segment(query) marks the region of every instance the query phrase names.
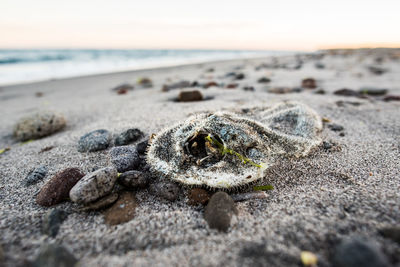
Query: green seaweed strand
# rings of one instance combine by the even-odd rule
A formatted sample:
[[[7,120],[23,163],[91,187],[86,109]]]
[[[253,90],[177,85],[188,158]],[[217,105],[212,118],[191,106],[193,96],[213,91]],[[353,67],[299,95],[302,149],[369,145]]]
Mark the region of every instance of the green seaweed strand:
[[[233,155],[237,157],[245,164],[249,163],[251,165],[259,168],[263,167],[261,165],[254,162],[250,159],[233,150],[228,148],[213,137],[209,134],[209,135],[205,137],[206,141],[210,142],[212,144],[217,146],[220,151],[222,155],[228,154]]]

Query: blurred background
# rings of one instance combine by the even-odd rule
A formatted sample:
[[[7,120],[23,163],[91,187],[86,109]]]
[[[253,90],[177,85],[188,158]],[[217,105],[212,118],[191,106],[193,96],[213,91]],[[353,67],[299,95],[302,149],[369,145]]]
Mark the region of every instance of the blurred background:
[[[330,48],[387,47],[400,47],[400,33],[398,35],[400,0],[343,0],[329,1],[307,0],[300,1],[292,0],[269,1],[251,0],[237,2],[221,0],[186,1],[182,0],[159,1],[97,0],[78,1],[22,0],[2,0],[0,4],[2,12],[0,19],[0,85],[83,75],[202,62],[213,60],[256,57],[268,55],[276,55]]]

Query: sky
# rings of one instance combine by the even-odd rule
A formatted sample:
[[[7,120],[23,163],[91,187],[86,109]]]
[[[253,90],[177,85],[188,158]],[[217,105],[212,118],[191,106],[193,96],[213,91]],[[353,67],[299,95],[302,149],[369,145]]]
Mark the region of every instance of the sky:
[[[228,0],[165,0],[161,1],[147,0],[68,0],[63,1],[45,0],[0,0],[0,48],[67,48],[182,49],[231,49],[264,50],[276,49],[281,50],[311,50],[336,47],[355,47],[400,46],[400,0],[338,0],[332,1],[324,0],[248,0],[242,1]]]

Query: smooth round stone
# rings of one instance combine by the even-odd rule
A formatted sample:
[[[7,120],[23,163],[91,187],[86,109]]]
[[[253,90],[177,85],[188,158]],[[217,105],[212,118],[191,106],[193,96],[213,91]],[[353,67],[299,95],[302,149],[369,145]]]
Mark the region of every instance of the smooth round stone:
[[[66,211],[58,209],[53,209],[46,214],[43,221],[42,228],[42,232],[52,237],[56,236],[63,221],[68,217],[68,213]]]
[[[110,144],[111,136],[110,132],[104,129],[100,129],[88,133],[82,136],[78,142],[78,151],[81,152],[91,152],[103,150],[107,148],[108,148],[109,144]]]
[[[78,203],[87,204],[96,200],[110,193],[113,188],[116,181],[118,177],[117,169],[113,167],[106,167],[86,175],[70,190],[69,196],[72,201]]]
[[[227,193],[221,191],[212,195],[211,199],[209,200],[208,204],[205,209],[204,217],[208,224],[210,228],[217,229],[217,230],[226,232],[229,229],[232,217],[237,214],[237,210],[234,201]]]
[[[118,146],[120,147],[115,147],[110,150],[110,152],[109,152],[112,164],[116,167],[117,171],[121,173],[132,170],[136,169],[139,165],[141,160],[138,153],[136,148],[132,146]]]
[[[105,222],[109,225],[115,225],[127,222],[133,219],[137,205],[136,199],[132,192],[123,192],[119,198],[117,202],[116,202],[107,210],[106,210],[104,215],[105,217]]]
[[[60,245],[54,243],[52,244],[44,244],[40,249],[39,255],[35,259],[32,264],[35,267],[53,266],[62,267],[67,267],[74,266],[78,261],[71,252],[70,252],[64,247]]]
[[[128,171],[123,173],[119,176],[118,181],[123,185],[129,188],[142,188],[146,187],[149,183],[149,178],[148,174],[145,173],[140,171],[132,170],[133,171]]]
[[[144,134],[139,129],[133,128],[124,131],[118,135],[115,139],[115,144],[116,146],[120,146],[127,145],[136,141],[140,139]]]
[[[175,201],[178,197],[178,196],[180,189],[177,184],[170,182],[158,182],[160,183],[155,183],[150,186],[150,192],[153,194],[163,198],[170,201]]]
[[[66,120],[62,114],[50,111],[41,111],[24,117],[17,122],[14,128],[14,136],[17,140],[24,141],[34,139],[36,139],[50,135],[64,128],[66,124]]]
[[[48,171],[47,167],[45,166],[39,166],[28,174],[24,180],[24,182],[23,182],[25,186],[29,186],[37,183],[45,177]]]
[[[39,193],[36,198],[37,205],[45,206],[51,206],[59,203],[67,199],[68,199],[70,190],[84,175],[79,169],[75,168],[68,168],[58,173],[54,176],[44,185]]]
[[[181,91],[178,96],[178,100],[181,102],[186,102],[199,101],[203,100],[203,96],[202,93],[198,90],[193,90],[191,91]]]

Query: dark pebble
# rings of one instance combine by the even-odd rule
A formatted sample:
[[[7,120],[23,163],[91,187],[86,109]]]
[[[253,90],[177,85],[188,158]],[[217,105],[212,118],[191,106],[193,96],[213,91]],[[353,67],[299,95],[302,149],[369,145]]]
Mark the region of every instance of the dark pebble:
[[[81,152],[91,152],[103,150],[107,148],[109,148],[108,147],[110,143],[111,135],[107,130],[103,129],[99,129],[88,133],[82,136],[78,142],[78,151]]]
[[[213,194],[207,205],[205,209],[204,217],[208,224],[210,228],[216,229],[220,231],[227,231],[230,226],[231,220],[234,214],[237,214],[237,210],[235,204],[233,200],[227,193],[223,192],[218,192]]]
[[[266,77],[261,77],[263,78],[258,79],[258,83],[268,83],[272,81],[270,79]]]
[[[127,84],[122,84],[113,88],[112,91],[118,92],[116,93],[118,94],[125,94],[129,91],[133,90],[134,88],[134,86],[130,84],[126,83]]]
[[[209,193],[205,190],[200,188],[194,188],[190,190],[188,197],[188,204],[191,205],[197,205],[201,204],[202,205],[206,205],[210,198],[210,197]]]
[[[24,180],[24,184],[25,186],[29,186],[35,184],[43,179],[46,175],[48,171],[47,167],[45,166],[39,166],[39,167],[35,169],[28,174]]]
[[[56,236],[63,221],[68,217],[68,213],[66,211],[58,209],[54,209],[48,212],[47,212],[43,220],[42,227],[42,231],[43,233],[49,235],[47,236],[55,237]]]
[[[105,211],[104,215],[105,221],[108,225],[115,225],[124,223],[129,221],[133,219],[135,214],[135,210],[137,206],[137,202],[135,197],[132,192],[123,192],[119,198],[109,209]]]
[[[203,85],[203,88],[208,89],[210,87],[219,87],[219,84],[213,81],[209,82],[208,82]]]
[[[346,241],[342,241],[336,248],[334,253],[333,260],[334,266],[341,267],[354,267],[358,266],[369,267],[384,267],[389,266],[388,262],[384,255],[375,246],[368,242],[357,238]]]
[[[213,72],[216,70],[213,68],[209,68],[204,71],[206,72],[210,72],[208,73]]]
[[[170,201],[175,201],[178,197],[178,196],[180,189],[177,184],[170,182],[157,182],[150,185],[150,192],[155,195],[163,198]]]
[[[390,101],[400,101],[400,95],[389,95],[385,97],[384,96],[383,101],[389,102]]]
[[[342,107],[344,107],[348,105],[356,106],[360,106],[362,104],[359,102],[344,101],[340,100],[341,101],[337,101],[335,102],[337,106]]]
[[[135,147],[133,146],[119,146],[111,149],[109,153],[111,160],[112,164],[114,165],[118,172],[120,172],[120,173],[136,169],[140,163],[140,160],[139,155]]]
[[[149,142],[150,141],[147,140],[143,141],[137,144],[136,147],[138,153],[142,155],[146,153],[147,149],[148,145],[149,147]]]
[[[226,73],[225,77],[235,77],[236,75],[236,73],[234,72],[228,72],[230,73]]]
[[[363,87],[365,88],[361,88],[359,92],[362,94],[364,94],[374,96],[382,96],[386,94],[387,94],[388,90],[386,89],[377,88],[369,87]]]
[[[201,92],[197,90],[192,90],[194,91],[181,91],[178,96],[178,100],[181,102],[186,102],[199,101],[203,100],[203,96]]]
[[[359,97],[360,95],[360,93],[356,91],[351,89],[344,88],[342,89],[337,90],[333,93],[336,95],[347,96],[352,96]]]
[[[313,92],[316,94],[318,94],[322,95],[326,94],[326,91],[322,89],[319,89]]]
[[[131,129],[126,130],[119,134],[115,139],[115,144],[116,146],[120,146],[127,145],[136,141],[140,139],[144,134],[139,129],[135,128],[131,128]]]
[[[339,136],[344,137],[345,135],[345,133],[341,132],[339,135]]]
[[[388,238],[400,244],[400,227],[398,226],[394,226],[392,227],[386,227],[379,230],[379,233],[386,238]]]
[[[319,62],[316,62],[318,63],[314,63],[316,64],[314,65],[316,69],[325,69],[325,65],[323,63]]]
[[[302,92],[302,88],[281,87],[271,87],[273,88],[268,88],[267,92],[268,91],[270,93],[280,94],[293,93],[297,93]]]
[[[84,175],[78,168],[68,168],[58,173],[49,180],[42,188],[36,198],[37,205],[46,206],[51,206],[59,203],[69,198],[69,192],[71,189]]]
[[[39,254],[33,262],[33,267],[70,267],[75,265],[78,261],[67,249],[60,245],[54,244],[45,244],[41,246]]]
[[[332,148],[334,146],[332,144],[326,141],[323,141],[323,148],[326,150],[328,150]]]
[[[247,91],[255,91],[255,88],[252,86],[246,86],[242,88],[244,89],[242,90]]]
[[[123,185],[129,188],[142,188],[146,187],[149,183],[150,178],[148,174],[140,171],[132,170],[133,171],[128,171],[123,173],[119,176],[118,181]]]
[[[151,79],[146,77],[142,77],[137,80],[137,84],[141,86],[143,88],[151,88],[153,86],[152,81]]]
[[[327,125],[329,129],[331,129],[333,131],[343,131],[344,129],[344,127],[338,124],[331,123],[333,124],[329,124]]]
[[[238,84],[234,83],[230,83],[232,84],[227,84],[226,87],[228,89],[234,89],[238,87]]]
[[[56,147],[54,146],[49,146],[42,148],[39,152],[39,153],[43,153],[51,150]]]
[[[317,87],[315,79],[311,78],[305,78],[307,79],[303,79],[302,82],[301,87],[304,88],[311,89],[315,89]]]
[[[239,73],[235,75],[235,79],[237,80],[241,80],[245,78],[245,75],[243,73]]]
[[[381,75],[387,72],[387,69],[377,66],[369,66],[368,69],[370,72],[376,75]]]

